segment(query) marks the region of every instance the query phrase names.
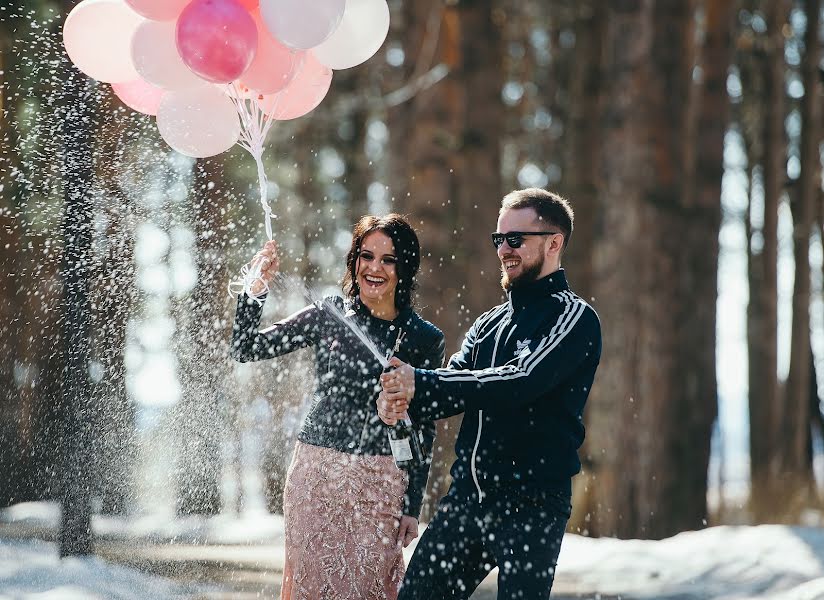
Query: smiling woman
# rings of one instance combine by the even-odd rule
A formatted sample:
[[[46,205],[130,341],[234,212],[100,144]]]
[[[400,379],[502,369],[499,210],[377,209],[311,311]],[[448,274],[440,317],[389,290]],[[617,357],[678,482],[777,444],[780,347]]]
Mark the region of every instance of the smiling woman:
[[[412,228],[401,215],[391,214],[384,217],[363,216],[353,230],[352,242],[347,258],[347,271],[342,282],[343,291],[352,299],[359,298],[376,316],[385,318],[411,306],[416,274],[420,264],[420,248],[417,236]]]
[[[401,550],[417,536],[417,525],[434,436],[434,423],[419,426],[427,461],[400,471],[393,458],[386,430],[374,409],[382,366],[345,325],[329,317],[322,304],[310,306],[266,329],[259,330],[262,298],[253,299],[245,295],[239,296],[233,336],[232,356],[239,361],[270,359],[310,345],[315,350],[316,386],[314,401],[302,427],[285,486],[286,557],[281,599],[314,598],[357,598],[365,600],[395,600],[405,570]],[[442,332],[412,311],[412,295],[420,260],[420,246],[415,232],[403,217],[394,214],[383,217],[365,216],[354,227],[342,285],[346,298],[328,298],[383,351],[394,348],[396,356],[419,367],[436,368],[443,363],[444,343]],[[256,289],[262,293],[280,268],[275,242],[269,241],[252,261],[261,267],[261,281]]]

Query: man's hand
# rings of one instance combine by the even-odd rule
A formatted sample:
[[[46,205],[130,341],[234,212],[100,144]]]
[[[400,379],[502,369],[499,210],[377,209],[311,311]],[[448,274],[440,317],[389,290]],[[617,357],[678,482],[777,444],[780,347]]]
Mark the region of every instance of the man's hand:
[[[377,401],[378,413],[382,421],[388,425],[393,425],[400,419],[404,418],[410,402],[414,395],[415,387],[415,377],[414,368],[393,356],[389,363],[394,369],[381,375],[380,380],[383,390],[380,394]]]
[[[398,546],[402,546],[404,548],[408,547],[413,540],[418,537],[418,521],[412,517],[407,515],[402,515],[400,522],[399,531],[397,540]]]

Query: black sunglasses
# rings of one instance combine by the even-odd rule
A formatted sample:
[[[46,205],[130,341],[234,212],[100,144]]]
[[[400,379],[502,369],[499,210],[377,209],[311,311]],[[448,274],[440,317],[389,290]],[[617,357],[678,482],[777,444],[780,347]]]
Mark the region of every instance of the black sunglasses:
[[[492,241],[496,249],[501,247],[505,240],[511,248],[515,249],[520,247],[524,241],[524,236],[539,236],[560,234],[562,232],[522,232],[512,231],[514,232],[502,233],[498,233],[496,232],[491,234]]]

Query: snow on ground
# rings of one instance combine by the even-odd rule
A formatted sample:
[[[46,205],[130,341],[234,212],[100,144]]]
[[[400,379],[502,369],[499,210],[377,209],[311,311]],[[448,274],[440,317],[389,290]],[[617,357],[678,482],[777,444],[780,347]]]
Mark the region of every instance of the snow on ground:
[[[145,541],[173,541],[179,543],[235,544],[260,543],[270,543],[283,539],[283,521],[282,517],[262,511],[248,511],[241,516],[228,513],[208,518],[195,516],[186,518],[176,517],[172,512],[158,512],[131,516],[127,518],[97,515],[93,516],[92,529],[95,535],[107,539],[122,540],[131,539]],[[52,502],[26,502],[0,510],[0,524],[15,524],[32,530],[49,532],[55,535],[59,528],[61,515],[60,504]]]
[[[555,587],[559,594],[589,594],[588,598],[596,597],[642,600],[751,600],[757,598],[775,600],[824,600],[824,529],[767,525],[754,527],[722,526],[682,534],[660,541],[592,539],[570,534],[564,539]],[[172,582],[94,558],[59,560],[55,544],[37,540],[0,540],[0,600],[121,600],[157,600],[186,598],[195,593]],[[97,536],[128,542],[194,541],[219,548],[225,544],[282,544],[282,519],[272,515],[252,515],[239,519],[227,515],[208,519],[165,520],[159,517],[138,517],[119,519],[95,517],[94,529]],[[21,504],[0,512],[0,525],[55,534],[60,511],[52,503]]]
[[[605,595],[624,595],[634,598],[657,598],[747,600],[755,598],[769,598],[773,600],[809,600],[824,599],[824,529],[763,525],[754,527],[742,526],[720,526],[694,532],[686,532],[661,541],[619,540],[609,538],[593,539],[571,535],[565,536],[558,568],[558,581],[571,582],[580,589]]]
[[[0,540],[0,600],[163,600],[182,599],[190,596],[190,592],[182,587],[162,578],[147,576],[133,569],[110,564],[95,557],[73,558],[60,561],[56,544],[33,540],[20,541],[10,540]]]

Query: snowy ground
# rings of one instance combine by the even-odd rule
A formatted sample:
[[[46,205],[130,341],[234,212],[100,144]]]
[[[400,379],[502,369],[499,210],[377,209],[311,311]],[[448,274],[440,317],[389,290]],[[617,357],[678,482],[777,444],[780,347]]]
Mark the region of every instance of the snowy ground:
[[[22,538],[35,535],[45,540],[54,539],[59,515],[54,504],[22,504],[0,512],[0,600],[150,600],[210,598],[275,598],[282,558],[282,523],[278,517],[261,515],[238,519],[219,517],[210,520],[94,519],[95,533],[103,556],[60,561],[54,542]],[[592,539],[568,534],[562,548],[554,597],[642,600],[748,600],[758,598],[777,600],[824,600],[824,529],[760,525],[756,527],[716,527],[697,532],[687,532],[663,541]],[[172,572],[176,580],[155,575],[122,564],[171,564],[176,555],[182,564],[198,565],[200,570],[188,570],[188,578]],[[246,585],[243,593],[212,576],[219,571],[257,572],[259,584]],[[473,599],[494,599],[494,572]],[[140,556],[156,561],[140,563]]]
[[[192,594],[181,586],[162,578],[148,576],[134,569],[111,564],[96,557],[68,559],[60,562],[55,543],[35,541],[0,540],[0,600],[100,600],[117,599],[128,600],[187,598]]]

